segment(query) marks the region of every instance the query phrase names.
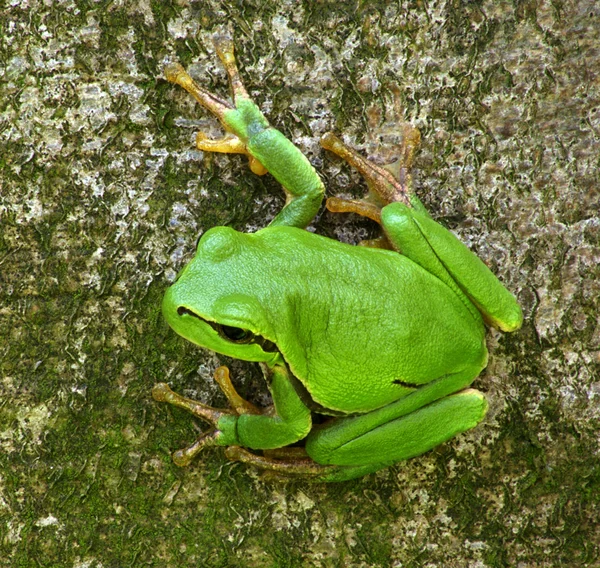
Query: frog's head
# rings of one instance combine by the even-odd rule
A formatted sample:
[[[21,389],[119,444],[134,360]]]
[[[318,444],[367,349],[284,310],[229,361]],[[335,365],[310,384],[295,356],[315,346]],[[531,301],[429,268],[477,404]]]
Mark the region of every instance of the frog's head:
[[[217,227],[205,233],[199,242],[196,256],[179,275],[177,281],[168,289],[163,301],[163,314],[170,326],[183,337],[200,346],[234,358],[250,361],[264,361],[271,365],[277,363],[281,357],[275,345],[274,333],[263,308],[266,300],[261,293],[262,288],[256,278],[249,255],[253,252],[242,242],[248,236],[226,227]]]

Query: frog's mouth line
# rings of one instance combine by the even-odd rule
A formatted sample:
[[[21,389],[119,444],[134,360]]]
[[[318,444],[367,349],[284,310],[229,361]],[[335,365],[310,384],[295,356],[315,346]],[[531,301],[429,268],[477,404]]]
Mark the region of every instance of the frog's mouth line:
[[[185,306],[179,306],[177,310],[178,316],[188,315],[197,319],[210,326],[223,339],[231,343],[238,344],[256,344],[264,351],[268,353],[274,353],[279,351],[276,345],[271,341],[258,334],[254,334],[252,331],[242,328],[220,324],[207,320]]]

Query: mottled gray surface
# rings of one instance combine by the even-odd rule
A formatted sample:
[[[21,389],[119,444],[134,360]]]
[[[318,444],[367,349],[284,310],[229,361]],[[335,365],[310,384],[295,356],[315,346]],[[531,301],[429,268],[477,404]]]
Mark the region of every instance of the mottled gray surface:
[[[599,557],[600,287],[599,163],[600,159],[600,9],[596,1],[364,2],[96,2],[13,0],[0,9],[0,560],[2,566],[116,567],[121,566],[451,566],[598,566]],[[219,360],[176,337],[163,322],[159,306],[164,290],[192,252],[198,233],[220,223],[246,231],[264,225],[283,202],[274,180],[252,176],[241,157],[203,156],[191,147],[198,127],[217,133],[217,125],[180,90],[160,79],[164,61],[179,58],[206,87],[225,93],[225,77],[210,43],[210,34],[228,22],[235,31],[243,78],[268,117],[305,151],[324,176],[330,195],[363,191],[357,176],[318,148],[318,137],[331,128],[360,149],[376,155],[375,141],[390,129],[393,84],[399,85],[403,118],[421,128],[424,146],[417,160],[418,190],[434,216],[458,233],[519,297],[527,317],[522,330],[511,336],[489,331],[490,365],[474,385],[487,393],[491,411],[482,426],[424,456],[362,479],[338,485],[266,484],[249,468],[226,462],[221,451],[207,451],[191,468],[177,469],[168,452],[189,443],[196,435],[190,416],[151,401],[151,384],[165,379],[177,390],[215,404],[225,403],[210,377]],[[314,223],[318,232],[353,242],[375,233],[371,224],[325,213]],[[256,368],[228,361],[242,393],[264,404],[265,390]]]

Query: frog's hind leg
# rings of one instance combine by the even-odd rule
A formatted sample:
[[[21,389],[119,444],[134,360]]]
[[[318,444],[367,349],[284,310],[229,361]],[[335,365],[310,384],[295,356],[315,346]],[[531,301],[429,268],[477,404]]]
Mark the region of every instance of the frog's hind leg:
[[[474,427],[481,421],[487,410],[487,404],[482,393],[473,389],[468,389],[444,398],[403,417],[398,418],[353,439],[349,439],[339,445],[335,444],[325,449],[328,444],[321,441],[322,446],[317,449],[314,438],[307,446],[308,452],[325,464],[334,464],[338,467],[323,478],[327,481],[342,481],[376,471],[392,464],[418,456],[459,434]],[[379,461],[382,457],[389,461],[383,462]]]
[[[463,371],[450,376],[445,376],[419,388],[402,399],[367,414],[334,419],[313,429],[306,439],[305,451],[294,448],[284,448],[258,455],[237,446],[230,446],[227,450],[227,458],[250,464],[265,470],[270,476],[285,477],[305,477],[313,481],[343,481],[353,479],[377,471],[397,462],[417,456],[448,440],[458,434],[474,427],[483,419],[487,409],[487,403],[482,393],[470,388],[456,392],[468,385],[486,363],[484,356],[481,361],[467,365]]]
[[[320,464],[344,467],[371,466],[375,470],[390,464],[420,455],[458,434],[474,427],[483,419],[487,409],[487,403],[482,393],[473,389],[461,390],[470,384],[487,362],[485,352],[480,359],[467,364],[463,370],[452,375],[445,375],[418,388],[406,396],[381,408],[362,415],[338,418],[314,429],[307,438],[305,447],[308,455]]]

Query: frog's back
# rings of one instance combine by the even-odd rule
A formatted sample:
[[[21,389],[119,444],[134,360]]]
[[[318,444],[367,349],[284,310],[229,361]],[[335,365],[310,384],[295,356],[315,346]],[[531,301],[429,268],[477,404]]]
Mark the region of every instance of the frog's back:
[[[396,252],[348,245],[291,227],[270,227],[249,236],[263,252],[261,265],[278,289],[283,290],[284,300],[277,310],[280,324],[273,323],[278,335],[276,343],[294,374],[305,386],[315,401],[326,408],[348,412],[364,412],[384,405],[403,396],[414,387],[478,364],[483,368],[486,356],[483,325],[465,306],[465,301],[439,280],[407,258]]]

